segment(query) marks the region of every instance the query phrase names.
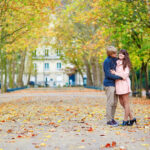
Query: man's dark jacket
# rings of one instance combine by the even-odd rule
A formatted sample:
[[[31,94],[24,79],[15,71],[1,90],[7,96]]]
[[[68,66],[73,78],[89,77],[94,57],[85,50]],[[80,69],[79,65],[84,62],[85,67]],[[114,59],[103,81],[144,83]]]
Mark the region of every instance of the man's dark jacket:
[[[103,82],[104,86],[115,86],[115,80],[119,79],[123,79],[121,77],[113,74],[111,74],[110,70],[116,70],[116,67],[117,63],[116,65],[117,58],[115,58],[108,56],[105,60],[103,66],[105,77]]]

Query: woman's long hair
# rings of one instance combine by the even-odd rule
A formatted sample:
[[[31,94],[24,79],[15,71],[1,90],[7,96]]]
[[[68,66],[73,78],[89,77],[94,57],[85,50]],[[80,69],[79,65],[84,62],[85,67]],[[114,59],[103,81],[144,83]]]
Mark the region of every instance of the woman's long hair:
[[[122,49],[118,52],[124,55],[125,56],[123,60],[123,69],[124,69],[128,66],[131,70],[131,63],[128,52],[124,49]]]

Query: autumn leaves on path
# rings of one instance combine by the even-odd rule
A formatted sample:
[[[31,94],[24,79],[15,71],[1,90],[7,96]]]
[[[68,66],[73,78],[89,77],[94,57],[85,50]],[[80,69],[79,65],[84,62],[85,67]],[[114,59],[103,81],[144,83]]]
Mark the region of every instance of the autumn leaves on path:
[[[4,95],[0,95],[0,101],[3,101],[0,105],[0,150],[32,150],[36,149],[51,150],[76,150],[80,149],[91,150],[103,150],[107,149],[122,150],[139,150],[149,150],[150,146],[150,132],[149,134],[150,126],[150,103],[146,100],[132,100],[132,108],[138,120],[138,124],[131,127],[114,127],[106,126],[105,113],[105,104],[106,100],[105,95],[103,91],[90,90],[84,89],[76,89],[60,90],[49,90],[45,89],[39,90],[30,89]],[[121,124],[123,117],[123,111],[119,103],[116,114],[116,120]],[[7,101],[3,102],[6,98],[7,96]],[[16,99],[12,96],[16,96]]]

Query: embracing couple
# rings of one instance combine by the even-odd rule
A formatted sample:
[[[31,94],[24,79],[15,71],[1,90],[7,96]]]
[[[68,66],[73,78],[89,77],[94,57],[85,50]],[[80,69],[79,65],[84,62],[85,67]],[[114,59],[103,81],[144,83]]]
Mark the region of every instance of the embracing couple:
[[[104,83],[107,99],[106,112],[107,125],[118,126],[118,124],[114,119],[114,117],[117,105],[118,100],[118,96],[119,98],[120,103],[124,110],[124,119],[122,123],[122,126],[132,126],[135,122],[136,124],[136,118],[133,118],[133,116],[131,112],[129,98],[129,94],[131,91],[129,75],[130,70],[131,66],[131,62],[130,61],[129,56],[126,50],[121,50],[120,49],[119,54],[117,59],[117,50],[114,46],[110,46],[106,48],[108,57],[105,59],[103,69],[104,67],[104,72],[105,76]],[[129,117],[129,121],[128,119]]]

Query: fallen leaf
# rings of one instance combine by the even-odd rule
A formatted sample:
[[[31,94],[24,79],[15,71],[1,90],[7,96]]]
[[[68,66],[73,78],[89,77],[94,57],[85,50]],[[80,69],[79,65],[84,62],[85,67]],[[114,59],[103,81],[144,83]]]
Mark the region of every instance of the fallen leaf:
[[[55,123],[54,122],[50,122],[49,125],[54,125]]]
[[[45,143],[41,143],[40,146],[46,146],[46,144]]]
[[[80,146],[77,148],[82,149],[86,148],[84,147],[86,146]]]
[[[48,135],[44,137],[51,138],[51,137],[52,136]]]
[[[7,142],[9,143],[15,143],[17,141],[11,140],[9,141]]]
[[[35,148],[40,148],[40,146],[39,145],[35,145]]]
[[[19,138],[22,138],[22,136],[20,135],[16,136]]]
[[[103,134],[99,135],[102,136],[106,136]]]
[[[110,142],[109,144],[108,142],[105,146],[106,148],[110,148],[111,146]]]
[[[114,141],[112,141],[112,147],[115,147],[116,146],[116,142]]]
[[[32,136],[37,136],[37,134],[32,134]]]
[[[91,126],[88,130],[89,132],[93,131],[93,128]]]
[[[149,144],[140,144],[143,146],[147,146],[145,147],[150,146]]]
[[[6,133],[12,133],[12,129],[10,129],[6,131],[8,132]]]
[[[56,132],[56,129],[50,129],[49,132]]]

